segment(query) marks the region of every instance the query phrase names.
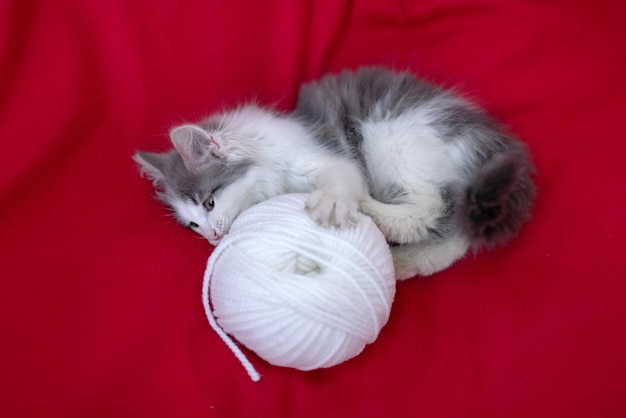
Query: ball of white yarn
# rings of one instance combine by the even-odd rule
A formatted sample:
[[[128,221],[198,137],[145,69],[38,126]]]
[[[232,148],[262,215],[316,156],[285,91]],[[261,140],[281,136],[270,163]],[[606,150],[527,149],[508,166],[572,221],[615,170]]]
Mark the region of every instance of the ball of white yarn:
[[[369,217],[361,215],[355,227],[337,229],[317,226],[304,211],[305,194],[289,194],[267,200],[247,210],[240,215],[210,257],[205,274],[203,298],[207,315],[213,326],[240,359],[254,380],[258,380],[258,374],[232,341],[224,334],[223,330],[271,364],[305,370],[330,367],[358,355],[366,345],[373,342],[388,319],[395,292],[395,278],[390,250],[382,234]]]

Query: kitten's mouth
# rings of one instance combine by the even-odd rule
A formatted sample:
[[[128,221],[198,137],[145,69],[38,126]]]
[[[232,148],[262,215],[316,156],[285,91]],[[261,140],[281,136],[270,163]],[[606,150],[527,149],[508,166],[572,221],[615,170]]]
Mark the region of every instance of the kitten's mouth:
[[[222,239],[223,239],[224,235],[221,235],[217,233],[213,232],[213,233],[205,235],[205,237],[209,242],[211,245],[216,246],[217,246]]]

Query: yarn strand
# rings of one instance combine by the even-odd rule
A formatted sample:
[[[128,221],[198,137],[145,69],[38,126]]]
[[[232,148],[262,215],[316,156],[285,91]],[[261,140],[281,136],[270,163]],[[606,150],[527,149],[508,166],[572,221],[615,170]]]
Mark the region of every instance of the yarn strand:
[[[202,293],[202,300],[206,316],[209,323],[212,328],[218,335],[240,362],[248,374],[252,381],[256,382],[260,381],[261,376],[243,352],[223,330],[216,321],[211,308],[209,298],[209,291],[211,276],[211,274],[205,274],[203,282]],[[218,257],[208,259],[210,260],[206,271],[211,271],[213,265]]]

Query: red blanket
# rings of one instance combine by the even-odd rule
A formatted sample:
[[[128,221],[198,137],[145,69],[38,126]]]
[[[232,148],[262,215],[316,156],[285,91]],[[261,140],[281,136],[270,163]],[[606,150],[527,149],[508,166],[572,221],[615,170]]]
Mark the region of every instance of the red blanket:
[[[0,10],[0,417],[299,417],[522,416],[624,416],[626,412],[626,265],[625,258],[626,157],[626,6],[623,0],[568,1],[477,0],[249,1],[48,1],[6,0]],[[356,358],[334,368],[309,372],[273,367],[250,355],[264,379],[254,384],[207,323],[200,299],[201,278],[212,246],[178,225],[152,196],[152,186],[139,176],[130,156],[137,149],[158,151],[168,147],[167,130],[173,125],[249,99],[291,109],[299,83],[329,72],[367,64],[407,68],[433,81],[457,87],[485,107],[528,144],[537,164],[539,196],[533,218],[516,241],[505,248],[470,256],[431,279],[416,279],[399,284],[390,320],[377,340]]]

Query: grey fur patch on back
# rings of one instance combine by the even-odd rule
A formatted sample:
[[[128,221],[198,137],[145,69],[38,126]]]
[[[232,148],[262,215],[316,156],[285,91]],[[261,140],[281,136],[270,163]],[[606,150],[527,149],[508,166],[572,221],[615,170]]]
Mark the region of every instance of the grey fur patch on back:
[[[428,105],[433,120],[432,125],[440,134],[444,140],[467,140],[477,152],[475,157],[483,162],[495,153],[503,151],[508,145],[510,138],[500,133],[504,130],[478,107],[446,90],[420,79],[407,72],[395,72],[380,68],[363,68],[355,72],[345,71],[336,75],[331,75],[301,87],[295,113],[315,131],[318,141],[328,148],[355,158],[364,164],[360,146],[362,139],[360,123],[366,120],[391,119],[424,105]]]
[[[357,72],[345,71],[339,74],[325,77],[318,81],[312,82],[301,87],[295,112],[312,130],[320,144],[336,153],[356,160],[360,165],[374,198],[382,202],[392,203],[400,200],[404,192],[399,185],[396,190],[377,191],[368,173],[368,169],[362,148],[363,137],[361,130],[361,123],[367,120],[395,118],[421,105],[440,99],[453,98],[448,92],[423,80],[417,79],[408,72],[392,72],[385,68],[360,68]]]
[[[332,113],[338,109],[342,109],[353,118],[363,120],[372,114],[375,108],[379,110],[382,117],[393,118],[416,106],[440,96],[448,96],[447,92],[438,87],[423,80],[417,79],[409,73],[399,73],[380,68],[363,68],[355,72],[346,71],[340,74],[328,76],[318,81],[304,85],[300,90],[299,100],[297,106],[297,111],[315,120],[332,118]],[[329,104],[335,105],[328,109]]]
[[[440,96],[448,96],[447,92],[427,82],[417,79],[408,73],[397,73],[381,68],[363,68],[355,72],[346,72],[325,77],[318,81],[301,86],[295,114],[316,131],[318,141],[325,147],[344,154],[351,155],[364,164],[360,149],[362,138],[359,124],[369,118],[393,118],[417,106]]]

